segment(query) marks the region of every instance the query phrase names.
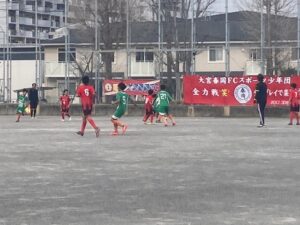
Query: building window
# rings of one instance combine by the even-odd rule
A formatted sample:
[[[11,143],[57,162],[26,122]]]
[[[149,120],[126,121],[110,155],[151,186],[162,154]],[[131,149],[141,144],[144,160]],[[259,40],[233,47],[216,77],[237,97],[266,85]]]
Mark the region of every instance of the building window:
[[[223,47],[218,47],[212,46],[214,47],[209,47],[209,62],[220,62],[224,61],[224,54]]]
[[[58,61],[61,62],[65,62],[65,48],[59,48],[58,51]],[[76,58],[76,48],[70,48],[69,51],[69,62],[75,62]]]
[[[252,61],[257,61],[261,60],[261,53],[260,49],[250,49],[249,55],[249,59]]]
[[[69,94],[72,98],[75,95],[76,91],[76,82],[74,81],[70,81],[69,84]],[[57,81],[58,92],[58,96],[61,96],[63,92],[64,88],[65,90],[65,85],[64,81]]]
[[[154,56],[153,52],[136,52],[136,62],[153,62],[154,58]]]

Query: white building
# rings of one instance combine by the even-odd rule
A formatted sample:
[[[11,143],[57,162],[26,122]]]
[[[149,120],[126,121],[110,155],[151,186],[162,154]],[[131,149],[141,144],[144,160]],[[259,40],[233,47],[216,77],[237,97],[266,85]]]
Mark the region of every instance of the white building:
[[[7,31],[8,33],[8,39],[10,43],[35,43],[35,39],[41,40],[45,40],[51,38],[51,34],[58,28],[64,26],[64,11],[65,9],[64,0],[37,0],[37,11],[35,6],[36,2],[35,0],[0,0],[0,10],[1,14],[0,21],[0,43],[3,43]],[[36,20],[36,13],[38,18],[36,22]],[[36,32],[36,25],[37,27],[37,35]]]

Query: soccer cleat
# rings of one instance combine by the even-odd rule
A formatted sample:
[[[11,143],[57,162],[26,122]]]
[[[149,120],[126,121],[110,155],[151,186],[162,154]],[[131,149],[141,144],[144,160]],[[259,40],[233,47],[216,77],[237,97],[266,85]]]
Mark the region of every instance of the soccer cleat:
[[[265,125],[261,124],[256,127],[261,128]]]
[[[113,131],[112,134],[112,136],[118,136],[119,135],[118,131]]]
[[[66,120],[62,119],[60,120],[63,122]]]
[[[100,134],[100,129],[97,127],[95,130],[96,137],[98,138]]]
[[[14,121],[17,122],[21,122],[18,120]]]
[[[122,129],[122,135],[124,135],[128,127],[128,125],[124,125]]]
[[[83,132],[79,131],[75,133],[82,136],[85,134]]]
[[[173,121],[172,126],[175,126],[177,124],[174,122]]]
[[[163,125],[166,127],[169,125],[166,123]]]
[[[298,123],[297,121],[296,125],[300,125],[299,121]]]
[[[294,125],[292,123],[288,123],[288,125]]]
[[[71,119],[73,118],[69,117],[69,121],[73,120]]]

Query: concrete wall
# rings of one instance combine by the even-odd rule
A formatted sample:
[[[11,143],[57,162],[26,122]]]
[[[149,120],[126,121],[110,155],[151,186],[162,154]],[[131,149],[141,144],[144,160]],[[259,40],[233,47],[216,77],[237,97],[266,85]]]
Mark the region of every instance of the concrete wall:
[[[169,111],[177,117],[189,117],[193,116],[198,117],[226,117],[224,107],[198,106],[194,106],[194,111],[191,110],[190,106],[184,105],[172,105]],[[229,117],[258,117],[258,115],[256,107],[245,107],[242,106],[238,107],[230,107],[230,112]],[[40,104],[39,111],[39,115],[44,116],[60,116],[60,109],[58,104]],[[266,117],[288,117],[289,111],[289,107],[270,107],[266,109]],[[94,115],[99,116],[106,116],[110,117],[115,110],[115,106],[108,104],[101,104],[99,105],[95,105]],[[0,104],[0,115],[14,115],[16,112],[17,104]],[[133,105],[129,105],[128,116],[137,116],[142,117],[144,113],[144,105],[139,105],[135,106]],[[81,105],[77,104],[73,104],[71,108],[71,114],[74,116],[81,116]]]

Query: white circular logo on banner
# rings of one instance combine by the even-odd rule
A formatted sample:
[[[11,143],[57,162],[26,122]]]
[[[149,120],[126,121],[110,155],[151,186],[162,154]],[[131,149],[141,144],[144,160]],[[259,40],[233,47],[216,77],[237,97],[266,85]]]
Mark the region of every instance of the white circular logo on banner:
[[[113,90],[113,86],[111,84],[107,83],[106,85],[105,83],[105,91],[107,92],[111,92]]]
[[[251,88],[248,85],[242,84],[236,87],[234,91],[234,95],[237,101],[242,104],[248,103],[251,100],[252,96],[252,92]]]

